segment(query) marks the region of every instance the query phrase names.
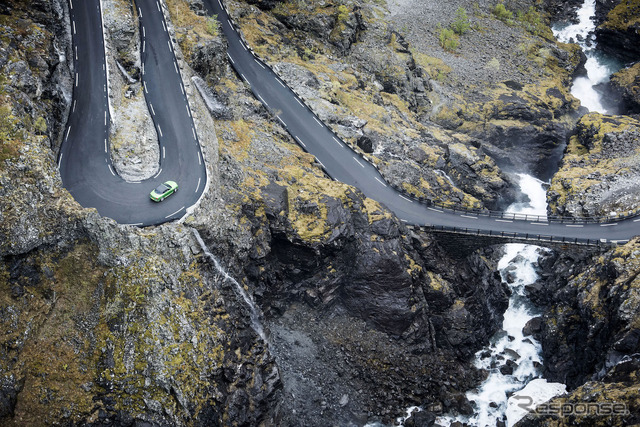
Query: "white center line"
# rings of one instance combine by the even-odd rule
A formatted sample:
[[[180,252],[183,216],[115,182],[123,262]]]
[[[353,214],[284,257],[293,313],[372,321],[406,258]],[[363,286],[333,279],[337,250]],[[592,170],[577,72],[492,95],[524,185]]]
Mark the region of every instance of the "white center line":
[[[581,228],[584,226],[582,225],[577,225],[567,224],[566,227],[570,227]]]
[[[155,111],[152,104],[150,102],[149,106],[150,104],[151,111],[154,116],[155,116]]]
[[[112,175],[115,176],[116,176],[116,175],[111,165],[109,165],[109,169]]]
[[[197,193],[199,189],[201,182],[201,177],[200,179],[199,177],[198,182],[195,192]]]
[[[172,217],[172,216],[177,214],[182,211],[182,210],[186,208],[184,206],[177,211],[165,217],[165,219]]]
[[[464,218],[473,219],[477,220],[479,218],[477,217],[466,215],[461,215],[463,214],[459,215]]]
[[[353,159],[363,168],[365,168],[365,167],[354,155]]]
[[[534,225],[548,226],[550,224],[546,223],[541,223],[533,222],[529,224]]]
[[[162,136],[163,138],[163,135],[160,125],[158,125],[158,130],[161,138]]]
[[[402,195],[399,195],[399,197],[404,199],[412,203],[413,203],[413,200],[410,199]]]
[[[384,182],[377,177],[375,179],[381,184],[385,187],[388,187]]]
[[[494,220],[497,222],[501,222],[510,223],[514,222],[512,220],[496,219]]]
[[[610,223],[606,224],[600,224],[601,227],[615,226],[619,224],[617,223]]]

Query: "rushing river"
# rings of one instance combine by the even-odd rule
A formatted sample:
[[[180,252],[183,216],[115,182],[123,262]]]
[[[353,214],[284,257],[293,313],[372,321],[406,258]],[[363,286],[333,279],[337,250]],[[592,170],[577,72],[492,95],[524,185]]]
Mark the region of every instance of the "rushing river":
[[[561,24],[554,26],[553,31],[558,40],[565,43],[574,42],[580,45],[587,58],[585,66],[588,75],[576,78],[570,92],[580,100],[582,105],[592,111],[607,114],[615,114],[615,102],[607,102],[606,96],[603,96],[602,84],[607,83],[611,75],[621,68],[620,63],[606,56],[596,49],[597,44],[594,39],[594,31],[596,27],[594,20],[596,9],[596,0],[586,0],[577,12],[578,23],[572,24]]]

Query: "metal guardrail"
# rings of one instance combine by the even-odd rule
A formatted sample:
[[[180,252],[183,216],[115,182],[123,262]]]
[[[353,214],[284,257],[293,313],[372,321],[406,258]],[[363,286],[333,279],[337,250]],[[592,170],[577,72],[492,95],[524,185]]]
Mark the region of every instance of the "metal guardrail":
[[[467,208],[460,206],[453,206],[425,197],[417,197],[385,178],[389,186],[412,200],[441,210],[445,212],[468,214],[506,220],[572,224],[596,224],[611,223],[640,216],[640,209],[627,214],[596,217],[566,217],[550,215],[533,215],[475,208]],[[273,67],[251,48],[238,25],[236,25],[222,0],[221,5],[229,17],[229,22],[239,36],[244,45],[260,63],[271,70],[276,76],[317,119],[322,121],[315,111],[309,106],[301,95],[287,84],[278,71],[277,67]],[[368,156],[360,151],[356,144],[342,140],[331,127],[327,126],[334,136],[339,139],[357,155],[370,164],[384,177],[376,162]],[[577,239],[574,244],[584,244],[593,245],[594,239]],[[539,241],[560,242],[559,238],[548,236],[548,240],[544,240],[544,236],[537,235]],[[322,163],[316,159],[321,168],[329,177],[333,178]],[[288,132],[288,127],[277,115],[276,118]],[[236,71],[242,80],[248,83],[240,71]],[[497,236],[497,234],[486,230],[487,236]],[[258,94],[250,87],[251,92],[259,99]],[[300,145],[304,152],[308,152],[305,146]],[[457,232],[463,232],[459,228]],[[564,243],[572,243],[568,241]],[[584,241],[588,243],[580,243]]]

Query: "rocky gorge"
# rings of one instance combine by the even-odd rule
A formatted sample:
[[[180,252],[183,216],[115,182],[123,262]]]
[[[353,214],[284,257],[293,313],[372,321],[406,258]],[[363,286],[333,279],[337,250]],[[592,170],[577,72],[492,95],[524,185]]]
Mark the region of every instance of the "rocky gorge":
[[[162,4],[168,17],[211,177],[210,189],[197,209],[181,222],[142,229],[120,225],[76,204],[62,186],[54,163],[71,100],[71,36],[66,2],[7,1],[0,5],[1,136],[0,147],[0,331],[0,417],[5,425],[359,425],[377,421],[388,424],[411,405],[425,408],[405,425],[430,425],[440,412],[470,413],[465,394],[487,374],[474,368],[470,359],[499,327],[510,291],[495,272],[501,248],[488,248],[460,261],[445,251],[430,233],[407,228],[382,205],[364,197],[358,190],[327,178],[311,156],[300,149],[228,66],[223,40],[197,0],[168,0]],[[635,211],[634,183],[638,117],[583,115],[569,91],[570,79],[580,71],[581,56],[575,46],[557,44],[547,30],[544,15],[555,11],[551,1],[528,18],[499,20],[492,2],[454,2],[408,16],[409,4],[396,1],[290,1],[226,1],[249,42],[337,133],[373,157],[386,178],[412,193],[457,206],[499,209],[519,197],[510,172],[520,165],[544,178],[556,171],[551,164],[565,154],[548,192],[551,211],[574,216]],[[601,254],[558,253],[541,262],[542,279],[530,288],[531,297],[545,310],[536,332],[543,343],[546,378],[565,382],[571,392],[562,401],[612,399],[626,403],[630,415],[613,418],[577,418],[572,423],[621,425],[637,422],[638,317],[636,275],[637,241]],[[128,19],[105,18],[107,40],[126,73],[112,73],[120,92],[140,95],[136,75],[135,12],[127,0],[104,1],[108,12],[131,11]],[[195,229],[226,270],[254,297],[268,337],[264,341],[252,327],[251,314],[226,277],[211,263],[194,237]],[[449,25],[458,6],[468,7],[472,29],[459,37],[460,47],[452,53],[439,46],[437,24]],[[125,143],[153,158],[153,136],[141,138],[142,133],[124,136]],[[142,128],[147,117],[140,102],[123,96],[112,101],[135,112],[132,119]],[[633,66],[617,84],[633,106]],[[121,173],[147,174],[126,158],[141,155],[139,151],[123,155]],[[627,14],[635,2],[623,1],[600,16]],[[528,417],[522,425],[564,423],[552,417]],[[528,11],[536,1],[505,2],[510,11]],[[632,27],[616,30],[633,37]]]

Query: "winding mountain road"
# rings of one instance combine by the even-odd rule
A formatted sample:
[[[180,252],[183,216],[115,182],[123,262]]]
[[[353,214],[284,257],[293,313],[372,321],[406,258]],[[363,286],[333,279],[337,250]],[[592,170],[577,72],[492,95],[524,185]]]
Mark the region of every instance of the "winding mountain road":
[[[454,212],[421,203],[390,187],[375,167],[357,154],[320,121],[292,90],[262,61],[255,56],[241,38],[233,24],[221,0],[203,0],[209,15],[217,15],[221,28],[228,40],[228,57],[235,70],[250,87],[255,96],[270,110],[304,150],[314,155],[327,174],[338,181],[357,187],[368,197],[380,202],[396,214],[401,221],[414,225],[443,227],[497,234],[508,233],[520,238],[534,238],[540,235],[546,240],[552,236],[554,240],[583,241],[588,239],[592,241],[623,242],[640,233],[640,218],[631,218],[616,222],[592,223],[549,221],[545,218],[517,219],[509,215],[491,216],[467,212]]]
[[[157,130],[161,153],[160,172],[152,178],[139,182],[126,182],[115,173],[109,152],[109,114],[107,72],[99,0],[70,0],[72,23],[75,75],[73,104],[59,157],[59,167],[64,185],[82,206],[96,208],[100,214],[122,223],[144,226],[158,224],[184,216],[188,208],[197,202],[204,191],[207,177],[199,143],[160,3],[156,0],[137,0],[142,42],[143,86],[148,106]],[[623,242],[640,233],[640,218],[631,218],[615,222],[598,223],[567,221],[549,221],[545,218],[518,219],[507,214],[492,216],[468,212],[453,212],[419,202],[389,186],[376,168],[355,152],[322,123],[269,67],[254,55],[239,36],[220,0],[203,0],[208,12],[217,16],[229,44],[228,54],[231,64],[257,97],[277,118],[302,148],[314,155],[327,174],[335,179],[358,188],[367,196],[387,206],[402,221],[413,225],[451,228],[495,234],[508,233],[520,238],[536,238],[573,241],[590,241]],[[180,191],[159,205],[149,200],[149,192],[159,183],[170,179],[179,182]]]
[[[157,132],[160,149],[160,170],[154,177],[138,182],[127,182],[116,174],[109,151],[109,126],[110,120],[107,73],[100,0],[69,0],[72,23],[73,50],[75,67],[73,101],[58,161],[61,177],[64,185],[81,206],[96,208],[101,215],[114,219],[119,223],[143,226],[158,224],[183,217],[189,208],[197,202],[205,189],[207,179],[205,167],[186,95],[160,4],[155,0],[137,0],[142,51],[142,79],[146,100]],[[161,203],[150,201],[149,194],[157,185],[169,179],[179,183],[179,191]]]

